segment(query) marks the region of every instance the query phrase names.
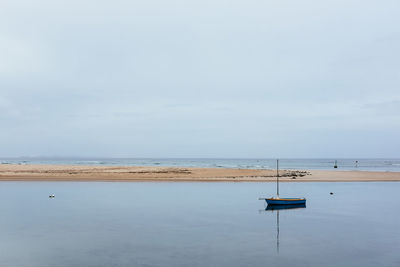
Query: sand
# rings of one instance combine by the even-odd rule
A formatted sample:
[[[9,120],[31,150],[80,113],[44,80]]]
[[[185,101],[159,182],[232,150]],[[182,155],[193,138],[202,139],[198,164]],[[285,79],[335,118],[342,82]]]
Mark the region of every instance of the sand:
[[[176,181],[235,182],[240,182],[244,181],[253,182],[276,182],[276,170],[235,169],[223,168],[197,168],[175,167],[142,167],[120,166],[97,166],[53,165],[26,165],[0,164],[0,181],[125,181],[129,182],[140,181]],[[400,172],[377,172],[355,171],[342,171],[338,170],[326,171],[306,171],[280,170],[280,181],[285,182],[340,182],[363,181],[400,181]]]

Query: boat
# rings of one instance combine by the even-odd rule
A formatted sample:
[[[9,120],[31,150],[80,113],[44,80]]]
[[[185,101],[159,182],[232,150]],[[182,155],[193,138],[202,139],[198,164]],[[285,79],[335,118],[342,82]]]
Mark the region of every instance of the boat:
[[[276,197],[266,198],[259,198],[260,200],[264,200],[266,201],[268,205],[301,205],[306,204],[306,199],[304,198],[281,198],[279,195],[279,160],[277,160],[277,195]]]

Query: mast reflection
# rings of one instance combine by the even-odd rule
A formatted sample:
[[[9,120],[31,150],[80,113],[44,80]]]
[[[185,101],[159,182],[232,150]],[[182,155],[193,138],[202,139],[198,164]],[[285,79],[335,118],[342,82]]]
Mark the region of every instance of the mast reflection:
[[[279,213],[281,210],[298,209],[306,208],[306,205],[304,204],[298,204],[296,205],[269,205],[264,209],[267,211],[272,211],[270,212],[276,211],[276,228],[277,232],[276,239],[277,254],[279,254],[279,236],[280,232],[279,225]]]

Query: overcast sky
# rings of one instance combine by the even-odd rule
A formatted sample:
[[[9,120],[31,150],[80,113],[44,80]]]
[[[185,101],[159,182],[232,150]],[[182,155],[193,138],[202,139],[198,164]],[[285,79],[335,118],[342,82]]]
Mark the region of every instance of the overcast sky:
[[[1,0],[0,6],[0,156],[163,157],[400,157],[400,1],[338,0],[331,1],[267,0],[144,0],[138,1],[60,0]]]

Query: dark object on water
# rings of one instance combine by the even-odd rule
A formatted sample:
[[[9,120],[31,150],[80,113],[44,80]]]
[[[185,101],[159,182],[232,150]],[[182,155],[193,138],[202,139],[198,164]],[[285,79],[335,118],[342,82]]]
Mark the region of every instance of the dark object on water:
[[[330,192],[330,195],[333,195],[333,192]]]
[[[279,195],[279,160],[277,160],[277,197],[265,198],[259,198],[259,200],[265,200],[268,204],[269,205],[297,205],[301,204],[305,205],[306,201],[306,199],[304,198],[280,198]]]
[[[337,164],[337,160],[335,160],[334,168],[338,168]]]
[[[49,195],[49,198],[54,198],[55,196],[56,195],[53,194]]]

